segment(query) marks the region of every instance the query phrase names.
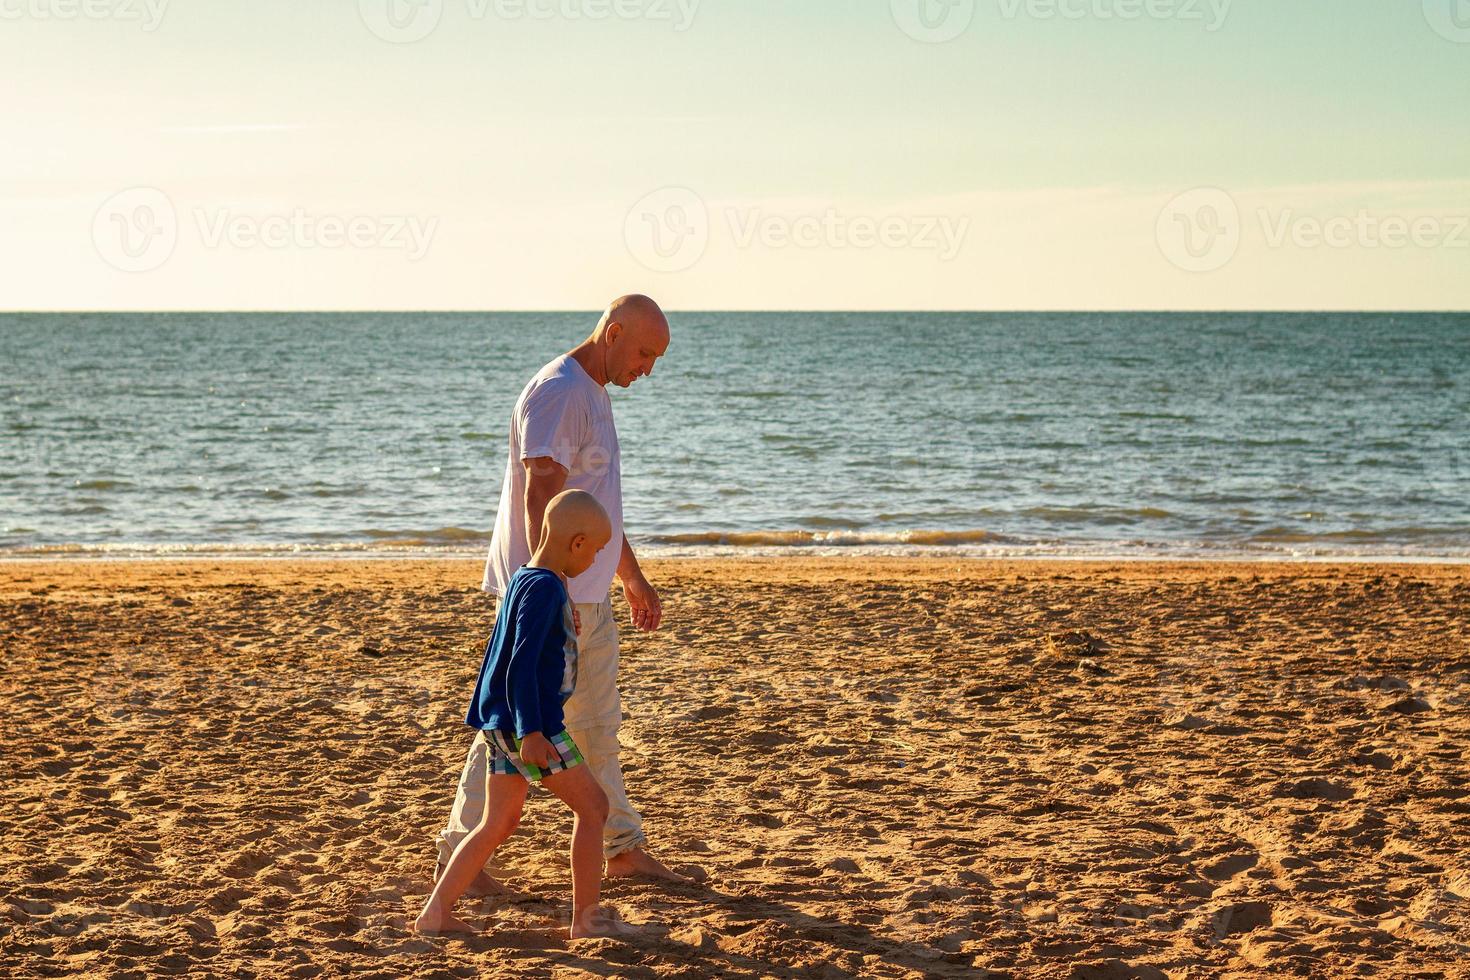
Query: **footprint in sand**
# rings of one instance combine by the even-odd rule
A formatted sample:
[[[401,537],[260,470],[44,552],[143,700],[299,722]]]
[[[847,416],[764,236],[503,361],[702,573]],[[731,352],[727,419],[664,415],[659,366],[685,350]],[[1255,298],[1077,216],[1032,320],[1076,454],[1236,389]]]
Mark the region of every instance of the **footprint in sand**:
[[[1212,922],[1216,937],[1222,939],[1232,936],[1244,934],[1271,924],[1273,911],[1272,906],[1265,901],[1248,901],[1223,906],[1212,915]]]
[[[1350,799],[1357,795],[1353,788],[1323,777],[1311,777],[1278,786],[1274,794],[1277,798],[1316,799],[1335,801],[1342,801]]]
[[[1204,866],[1200,870],[1203,876],[1217,882],[1227,881],[1256,866],[1259,862],[1259,855],[1255,853],[1248,853],[1226,856]]]
[[[1069,980],[1167,980],[1168,975],[1158,968],[1147,964],[1131,964],[1119,959],[1110,959],[1097,962],[1080,964],[1075,967],[1069,976]]]
[[[1408,715],[1425,713],[1433,710],[1433,706],[1427,701],[1421,698],[1410,696],[1396,701],[1383,708],[1381,712]]]

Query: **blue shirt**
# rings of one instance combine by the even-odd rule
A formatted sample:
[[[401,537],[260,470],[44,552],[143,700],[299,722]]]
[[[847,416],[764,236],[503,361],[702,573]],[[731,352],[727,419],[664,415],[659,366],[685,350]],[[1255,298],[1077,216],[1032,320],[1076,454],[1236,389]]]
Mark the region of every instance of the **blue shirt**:
[[[549,738],[563,730],[563,704],[575,688],[577,648],[570,601],[560,576],[551,570],[522,566],[511,577],[502,598],[466,718],[467,725],[484,731],[497,730],[520,738],[537,731]]]

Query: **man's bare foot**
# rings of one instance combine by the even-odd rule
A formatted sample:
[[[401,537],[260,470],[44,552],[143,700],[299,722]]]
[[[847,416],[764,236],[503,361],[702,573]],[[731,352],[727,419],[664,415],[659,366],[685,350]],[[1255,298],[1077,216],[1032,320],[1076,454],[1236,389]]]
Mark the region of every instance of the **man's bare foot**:
[[[622,921],[616,910],[604,905],[597,905],[586,910],[574,919],[570,932],[570,939],[592,938],[633,938],[641,934],[640,930]]]
[[[466,889],[464,894],[471,897],[486,897],[503,899],[512,901],[522,899],[526,897],[525,893],[516,890],[498,880],[482,869]],[[436,883],[443,872],[442,866],[436,865],[434,879]]]
[[[646,877],[675,882],[687,882],[689,879],[673,871],[639,847],[623,852],[606,860],[606,878],[628,877]]]
[[[474,932],[478,931],[472,926],[449,913],[437,913],[426,907],[415,921],[413,927],[414,931],[423,934],[432,934]]]

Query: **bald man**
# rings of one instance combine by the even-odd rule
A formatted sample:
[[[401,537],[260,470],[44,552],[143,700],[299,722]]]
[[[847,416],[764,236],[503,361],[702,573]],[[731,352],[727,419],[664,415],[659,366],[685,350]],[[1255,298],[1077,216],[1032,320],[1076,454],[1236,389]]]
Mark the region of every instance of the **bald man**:
[[[586,341],[544,366],[523,389],[512,414],[507,465],[482,588],[499,596],[539,544],[547,503],[567,488],[586,491],[599,502],[611,521],[611,540],[588,569],[569,582],[579,628],[578,676],[575,691],[565,705],[565,726],[609,799],[609,816],[604,829],[604,854],[608,877],[641,875],[676,880],[680,878],[646,852],[641,816],[627,799],[620,763],[621,702],[617,686],[618,632],[608,592],[615,576],[621,583],[635,629],[651,632],[659,627],[662,614],[658,592],[648,583],[623,532],[620,457],[607,384],[624,388],[652,373],[655,362],[666,352],[670,341],[668,320],[652,298],[631,294],[614,300]],[[479,735],[469,751],[448,825],[439,835],[437,877],[462,839],[474,828],[482,812],[489,750],[484,735]],[[498,892],[504,889],[483,870],[473,886],[479,892]]]

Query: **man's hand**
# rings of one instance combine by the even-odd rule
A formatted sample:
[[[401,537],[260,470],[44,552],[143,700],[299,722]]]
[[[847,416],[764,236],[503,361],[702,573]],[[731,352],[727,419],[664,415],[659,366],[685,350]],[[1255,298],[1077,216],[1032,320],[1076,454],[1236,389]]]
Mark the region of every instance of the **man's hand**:
[[[636,629],[649,632],[657,630],[661,622],[662,614],[661,602],[658,593],[641,573],[623,579],[624,594],[631,610],[633,624]]]
[[[522,761],[543,770],[561,758],[546,737],[540,732],[527,733],[521,741],[519,751]]]

